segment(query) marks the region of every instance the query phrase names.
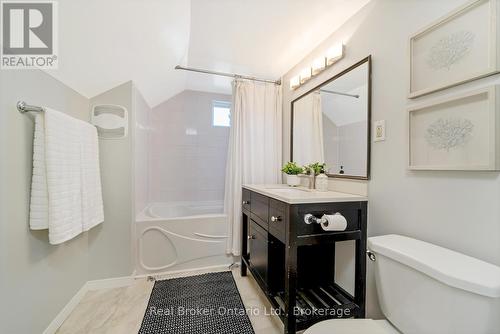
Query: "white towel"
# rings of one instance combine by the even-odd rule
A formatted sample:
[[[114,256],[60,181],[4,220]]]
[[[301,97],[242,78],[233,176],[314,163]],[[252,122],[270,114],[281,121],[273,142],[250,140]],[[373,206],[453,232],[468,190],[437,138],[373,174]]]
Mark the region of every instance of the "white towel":
[[[33,165],[30,208],[30,228],[34,230],[48,229],[48,199],[47,180],[45,164],[45,126],[43,113],[37,113],[35,120],[35,125],[33,151]]]
[[[92,125],[51,109],[46,108],[45,113],[38,113],[35,120],[35,126],[32,188],[30,210],[30,228],[35,229],[49,229],[49,243],[54,244],[62,243],[91,228],[104,220],[98,156],[97,131]]]
[[[82,217],[83,229],[85,232],[104,221],[103,204],[101,186],[99,159],[99,147],[97,130],[95,126],[85,123],[83,129],[81,159],[82,201]]]

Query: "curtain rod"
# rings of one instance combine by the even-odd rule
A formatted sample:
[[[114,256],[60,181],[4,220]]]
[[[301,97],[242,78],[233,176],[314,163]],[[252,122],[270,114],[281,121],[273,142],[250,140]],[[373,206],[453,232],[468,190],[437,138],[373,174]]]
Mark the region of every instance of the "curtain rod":
[[[223,76],[248,80],[268,83],[272,83],[277,85],[281,85],[281,80],[274,80],[264,79],[248,76],[238,74],[221,72],[201,69],[194,68],[177,65],[175,68],[177,70],[182,70],[195,72]]]
[[[320,88],[320,92],[330,93],[333,94],[345,96],[357,98],[361,97],[358,95],[345,93],[334,91],[327,90],[321,89]]]

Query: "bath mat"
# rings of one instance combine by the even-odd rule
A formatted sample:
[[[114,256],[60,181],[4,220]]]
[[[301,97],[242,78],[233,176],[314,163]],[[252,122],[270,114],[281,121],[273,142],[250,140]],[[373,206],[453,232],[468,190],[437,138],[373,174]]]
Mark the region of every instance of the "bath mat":
[[[173,334],[254,334],[253,329],[231,272],[227,271],[159,281],[155,282],[140,330],[138,334],[154,334],[158,333]]]

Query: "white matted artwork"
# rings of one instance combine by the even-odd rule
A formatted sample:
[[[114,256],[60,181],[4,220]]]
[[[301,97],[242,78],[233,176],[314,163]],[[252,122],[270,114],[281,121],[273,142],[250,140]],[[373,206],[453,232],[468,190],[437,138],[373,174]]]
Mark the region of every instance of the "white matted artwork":
[[[500,135],[500,85],[488,87],[457,95],[451,98],[438,100],[410,108],[408,124],[409,128],[409,169],[414,170],[499,170],[500,164],[499,143]]]
[[[500,24],[499,5],[497,0],[476,0],[466,4],[410,37],[410,86],[409,99],[424,95],[469,81],[500,72],[500,43],[497,42]]]

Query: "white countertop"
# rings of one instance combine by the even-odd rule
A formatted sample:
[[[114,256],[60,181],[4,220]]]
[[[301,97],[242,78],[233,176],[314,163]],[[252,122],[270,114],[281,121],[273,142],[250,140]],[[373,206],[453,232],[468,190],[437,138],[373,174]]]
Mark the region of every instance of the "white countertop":
[[[258,185],[254,184],[243,185],[244,188],[281,201],[291,204],[319,203],[338,202],[347,202],[368,201],[367,197],[352,194],[330,191],[322,192],[301,187],[291,187],[285,184],[262,184]]]

